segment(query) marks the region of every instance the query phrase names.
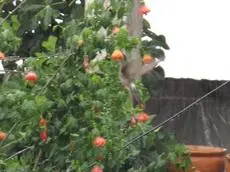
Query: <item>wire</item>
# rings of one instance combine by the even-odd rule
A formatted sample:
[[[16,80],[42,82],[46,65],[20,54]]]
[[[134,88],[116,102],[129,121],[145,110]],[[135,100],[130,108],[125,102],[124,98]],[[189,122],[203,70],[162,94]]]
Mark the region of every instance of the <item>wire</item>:
[[[122,147],[124,148],[128,146],[142,137],[147,135],[160,127],[164,126],[166,124],[170,121],[179,116],[184,112],[190,108],[194,105],[202,100],[214,92],[228,84],[230,81],[227,81],[223,83],[214,89],[204,95],[193,102],[192,103],[181,110],[166,120],[160,123],[154,127],[145,132],[144,133],[137,136],[132,139],[127,143]]]
[[[37,58],[39,57],[31,56],[24,57],[20,56],[7,56],[6,55],[5,60],[26,60],[32,58]],[[63,52],[59,53],[61,52],[56,53],[51,55],[47,54],[43,56],[46,56],[48,58],[55,57],[61,55],[63,55]]]

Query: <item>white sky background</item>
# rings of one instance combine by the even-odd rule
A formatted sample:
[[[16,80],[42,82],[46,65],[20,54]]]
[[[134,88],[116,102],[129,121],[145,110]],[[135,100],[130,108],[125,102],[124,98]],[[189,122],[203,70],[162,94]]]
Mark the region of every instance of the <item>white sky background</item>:
[[[216,80],[230,80],[230,1],[228,0],[146,0],[146,4],[151,8],[151,12],[145,18],[150,22],[152,30],[153,31],[158,34],[162,34],[166,36],[167,43],[169,44],[170,50],[166,52],[166,58],[162,65],[165,70],[166,77],[183,78],[205,79]]]

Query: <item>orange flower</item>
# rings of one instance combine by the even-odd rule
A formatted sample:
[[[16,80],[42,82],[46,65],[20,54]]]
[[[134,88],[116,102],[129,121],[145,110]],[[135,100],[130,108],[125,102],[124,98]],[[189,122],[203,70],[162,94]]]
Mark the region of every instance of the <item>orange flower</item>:
[[[6,55],[2,52],[0,52],[0,60],[4,60],[5,56]]]
[[[0,131],[0,141],[4,141],[6,138],[6,134],[4,132]]]
[[[149,62],[153,61],[153,57],[150,55],[144,55],[143,58],[143,63],[146,64],[151,63]]]
[[[34,72],[28,72],[25,76],[25,80],[30,81],[36,82],[38,78],[36,73]]]
[[[120,28],[118,27],[114,27],[112,31],[113,34],[115,34],[119,32],[120,30]]]
[[[47,132],[46,131],[42,131],[40,134],[40,139],[44,142],[48,141],[47,140]]]
[[[91,171],[92,172],[103,172],[103,170],[99,165],[98,167],[97,165],[93,167]]]
[[[39,125],[42,126],[46,126],[47,124],[47,122],[42,116],[39,121]]]
[[[97,147],[103,147],[106,143],[106,141],[103,137],[99,136],[95,138],[93,142],[93,145]]]
[[[149,119],[149,115],[145,113],[139,113],[136,118],[137,118],[137,121],[140,122],[147,122]]]
[[[146,5],[142,5],[139,9],[140,14],[143,15],[145,14],[146,15],[151,11]]]
[[[112,56],[111,56],[113,60],[118,61],[120,61],[124,59],[124,57],[123,53],[119,50],[115,50],[112,54]]]

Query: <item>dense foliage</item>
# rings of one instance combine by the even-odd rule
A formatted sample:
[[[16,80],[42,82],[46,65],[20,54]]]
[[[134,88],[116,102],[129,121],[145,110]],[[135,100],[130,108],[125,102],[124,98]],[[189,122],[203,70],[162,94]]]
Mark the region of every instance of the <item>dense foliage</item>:
[[[13,52],[9,52],[10,55],[31,56],[36,52],[41,50],[42,48],[41,44],[51,35],[55,35],[59,38],[61,34],[60,28],[64,27],[70,22],[74,20],[82,18],[84,14],[84,0],[78,1],[78,3],[75,3],[75,0],[69,0],[65,1],[57,0],[38,0],[40,1],[34,0],[14,1],[16,3],[12,3],[12,1],[5,0],[0,2],[0,7],[2,10],[2,15],[1,13],[2,18],[7,17],[15,8],[19,8],[14,13],[17,17],[20,24],[19,28],[17,30],[17,35],[22,38],[20,46],[18,50]],[[6,51],[6,49],[1,49],[1,51]],[[14,44],[14,40],[10,43]]]
[[[77,4],[73,1],[35,1],[31,0],[23,2],[21,8],[17,11],[0,26],[1,32],[0,37],[4,43],[0,47],[2,51],[9,55],[20,54],[37,56],[26,59],[22,67],[10,75],[7,74],[7,82],[2,82],[0,90],[0,131],[7,134],[0,139],[0,171],[89,171],[93,168],[102,168],[106,171],[165,171],[169,162],[174,162],[184,154],[184,145],[178,145],[172,135],[165,135],[160,131],[156,131],[131,144],[125,145],[134,137],[151,128],[151,120],[154,116],[145,114],[143,108],[133,106],[127,90],[121,84],[119,78],[119,63],[111,59],[111,55],[115,49],[128,52],[140,45],[141,55],[148,54],[157,58],[165,58],[163,49],[168,49],[164,36],[159,36],[150,31],[149,23],[144,20],[144,28],[143,37],[147,35],[150,39],[145,41],[137,37],[131,37],[126,29],[124,17],[131,11],[132,3],[125,0],[113,0],[108,8],[104,9],[104,1],[99,0],[91,4],[88,8],[88,12],[84,12],[84,2]],[[150,95],[154,95],[158,89],[155,84],[162,83],[163,77],[163,70],[159,66],[158,71],[153,71],[136,82],[139,94],[143,102],[147,101]],[[1,7],[8,10],[13,6],[7,2]],[[189,161],[187,159],[180,164],[183,168],[188,166]],[[30,42],[37,45],[28,51]],[[27,36],[31,29],[35,31],[33,36]],[[54,19],[60,18],[64,21],[58,24]],[[89,64],[85,64],[84,57],[89,58]],[[114,27],[118,27],[119,31],[115,33],[113,31]],[[96,61],[99,57],[104,60]]]

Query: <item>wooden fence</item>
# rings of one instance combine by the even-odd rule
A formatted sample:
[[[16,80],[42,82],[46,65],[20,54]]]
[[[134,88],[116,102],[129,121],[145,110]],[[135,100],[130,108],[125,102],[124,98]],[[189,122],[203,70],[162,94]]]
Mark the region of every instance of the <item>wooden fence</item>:
[[[193,144],[208,145],[225,147],[230,151],[230,84],[229,84],[215,92],[199,103],[198,103],[189,110],[183,113],[181,116],[170,122],[168,124],[165,128],[167,131],[171,131],[175,133],[178,140],[182,143],[189,144]],[[170,117],[197,99],[218,86],[225,81],[194,80],[192,79],[180,79],[166,78],[163,91],[158,97],[152,97],[148,102],[146,107],[146,111],[152,114],[157,114],[153,121],[153,126],[164,120]]]

